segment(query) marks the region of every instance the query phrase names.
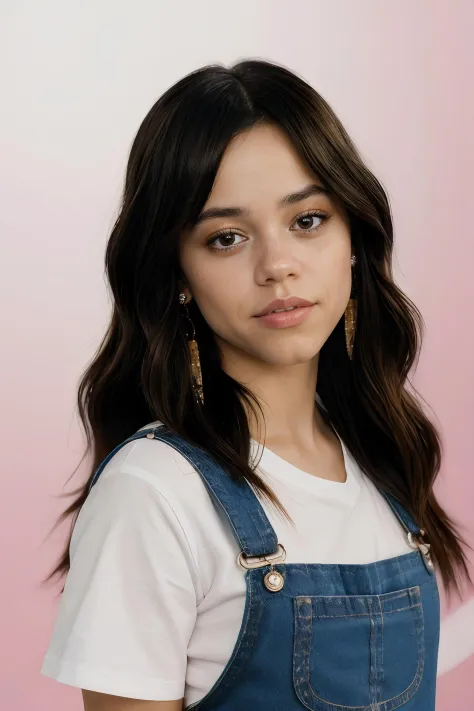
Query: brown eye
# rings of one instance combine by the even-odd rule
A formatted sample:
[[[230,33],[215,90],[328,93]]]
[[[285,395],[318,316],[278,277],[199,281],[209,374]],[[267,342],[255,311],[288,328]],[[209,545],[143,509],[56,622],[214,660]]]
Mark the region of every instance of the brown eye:
[[[226,247],[233,246],[235,239],[236,235],[233,233],[228,233],[230,234],[225,234],[218,237],[216,241],[221,245],[219,246]]]
[[[301,229],[305,230],[309,230],[314,228],[319,225],[314,222],[318,220],[322,221],[322,217],[317,215],[305,215],[297,219],[296,223]]]
[[[312,232],[317,230],[330,218],[326,213],[311,211],[296,218],[291,228],[292,229],[298,231],[310,231]]]
[[[227,232],[223,232],[219,234],[214,235],[207,243],[210,248],[216,251],[230,251],[238,247],[246,239],[238,233],[231,231]],[[236,241],[236,238],[241,238],[241,241]]]
[[[299,218],[298,222],[297,220],[298,225],[304,229],[309,228],[314,225],[312,224],[314,217],[310,216],[309,216],[304,216],[306,217]]]

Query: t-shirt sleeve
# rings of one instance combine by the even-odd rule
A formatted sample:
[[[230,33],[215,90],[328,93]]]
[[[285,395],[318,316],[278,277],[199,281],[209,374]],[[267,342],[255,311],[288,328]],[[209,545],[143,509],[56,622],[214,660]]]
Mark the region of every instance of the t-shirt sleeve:
[[[43,674],[69,685],[113,695],[148,700],[170,700],[184,697],[188,645],[196,620],[199,584],[196,568],[185,533],[166,496],[147,481],[128,473],[110,471],[100,477],[82,508],[75,526],[70,548],[71,566],[60,603],[52,639],[42,667]]]

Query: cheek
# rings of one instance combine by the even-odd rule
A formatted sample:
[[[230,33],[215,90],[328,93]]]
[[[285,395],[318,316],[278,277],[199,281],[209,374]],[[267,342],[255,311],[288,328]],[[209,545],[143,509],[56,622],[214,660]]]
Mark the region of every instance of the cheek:
[[[332,264],[332,268],[325,271],[325,283],[323,291],[323,300],[329,312],[335,315],[337,320],[343,313],[350,297],[351,287],[351,269],[349,261],[350,257],[345,254],[343,258]]]
[[[351,238],[350,231],[340,215],[335,214],[331,219],[326,232],[322,233],[322,238],[314,240],[314,247],[315,251],[314,260],[316,282],[320,285],[322,298],[329,308],[339,310],[345,308],[349,299],[351,287]]]
[[[190,284],[193,295],[204,318],[213,331],[220,332],[226,329],[226,325],[236,319],[239,308],[243,302],[243,285],[225,265],[220,265],[218,259],[212,265],[202,265],[194,271]]]

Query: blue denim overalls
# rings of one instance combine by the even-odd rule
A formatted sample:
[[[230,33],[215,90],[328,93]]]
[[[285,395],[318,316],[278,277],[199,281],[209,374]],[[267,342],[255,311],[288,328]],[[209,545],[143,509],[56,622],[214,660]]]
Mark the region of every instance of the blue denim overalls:
[[[238,562],[245,570],[247,593],[242,625],[231,657],[220,677],[203,699],[187,707],[196,711],[303,711],[390,711],[401,707],[405,711],[434,711],[439,633],[439,599],[437,583],[427,545],[422,542],[422,533],[399,502],[382,491],[408,535],[413,552],[369,564],[283,564],[285,554],[256,495],[248,484],[237,484],[199,447],[191,445],[162,425],[140,430],[115,448],[99,466],[91,483],[92,488],[109,459],[126,443],[144,437],[164,441],[181,453],[200,474],[213,498],[223,507],[241,548]]]

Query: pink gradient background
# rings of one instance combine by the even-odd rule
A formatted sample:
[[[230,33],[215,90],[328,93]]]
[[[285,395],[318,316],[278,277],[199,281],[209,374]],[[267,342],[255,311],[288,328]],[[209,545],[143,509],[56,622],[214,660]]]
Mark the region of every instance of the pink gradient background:
[[[474,437],[473,310],[474,247],[470,206],[474,163],[474,100],[472,95],[474,2],[422,0],[415,2],[276,0],[226,2],[60,2],[47,1],[4,4],[0,12],[2,62],[1,209],[2,406],[0,428],[3,454],[0,511],[1,570],[0,605],[0,705],[9,711],[80,711],[80,692],[39,676],[39,670],[50,637],[57,604],[57,588],[40,585],[66,534],[65,528],[46,538],[65,503],[57,498],[83,454],[83,442],[74,411],[78,376],[96,348],[107,321],[108,303],[103,278],[103,252],[117,209],[127,154],[135,130],[156,98],[181,75],[209,61],[229,63],[240,57],[257,56],[280,62],[304,75],[336,109],[367,161],[388,190],[396,223],[396,279],[421,310],[428,329],[414,382],[432,409],[443,436],[445,456],[437,491],[444,505],[465,528],[469,542],[474,545],[473,494]],[[463,604],[443,605],[437,710],[474,709],[474,599],[467,594]],[[87,471],[83,466],[72,482],[77,485]]]

